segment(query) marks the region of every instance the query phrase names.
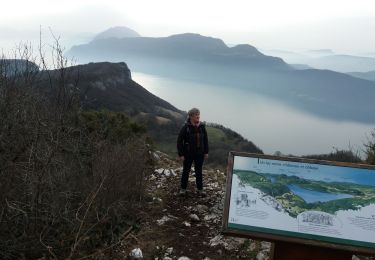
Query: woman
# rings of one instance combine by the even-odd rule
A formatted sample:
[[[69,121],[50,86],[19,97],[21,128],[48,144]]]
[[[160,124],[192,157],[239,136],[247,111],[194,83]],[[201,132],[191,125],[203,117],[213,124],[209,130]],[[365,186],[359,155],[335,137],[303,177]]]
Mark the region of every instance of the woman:
[[[196,184],[198,192],[202,197],[206,195],[203,189],[203,183],[202,168],[204,159],[208,157],[208,138],[206,129],[204,123],[200,121],[200,111],[196,108],[191,108],[188,113],[188,118],[186,122],[183,127],[182,127],[178,136],[177,143],[178,154],[180,159],[183,163],[183,171],[181,179],[181,186],[180,195],[185,195],[188,182],[189,175],[193,161],[195,168]]]

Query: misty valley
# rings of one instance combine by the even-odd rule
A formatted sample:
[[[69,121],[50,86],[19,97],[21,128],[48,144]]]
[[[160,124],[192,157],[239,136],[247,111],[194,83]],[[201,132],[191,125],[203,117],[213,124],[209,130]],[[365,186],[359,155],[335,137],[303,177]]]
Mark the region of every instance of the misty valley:
[[[341,149],[353,148],[358,150],[366,140],[367,136],[375,126],[375,116],[372,99],[375,95],[375,82],[354,77],[346,74],[328,70],[307,69],[297,70],[279,58],[265,55],[252,46],[245,44],[229,47],[221,40],[196,34],[181,34],[167,37],[152,38],[148,37],[112,38],[96,40],[89,43],[75,46],[68,51],[68,55],[79,58],[79,62],[106,61],[118,62],[125,61],[131,70],[133,79],[154,94],[164,99],[180,109],[186,110],[193,106],[200,106],[205,121],[220,123],[235,130],[246,138],[255,142],[267,153],[281,152],[287,154],[301,155],[330,152],[333,147]]]
[[[374,124],[336,120],[332,118],[321,117],[288,104],[284,101],[242,88],[220,86],[207,83],[199,83],[187,80],[179,80],[153,75],[133,71],[132,77],[149,91],[183,110],[188,110],[192,104],[201,108],[203,120],[220,123],[238,132],[246,138],[253,141],[262,148],[265,153],[273,153],[277,151],[298,155],[315,154],[329,152],[334,146],[345,150],[349,145],[362,146],[366,136],[375,126]]]

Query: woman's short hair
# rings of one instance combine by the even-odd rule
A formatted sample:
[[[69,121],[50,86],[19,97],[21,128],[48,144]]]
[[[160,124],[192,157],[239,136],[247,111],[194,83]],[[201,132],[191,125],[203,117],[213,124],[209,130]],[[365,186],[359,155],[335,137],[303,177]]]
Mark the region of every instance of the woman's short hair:
[[[192,116],[196,114],[200,114],[200,110],[197,108],[193,108],[189,110],[188,113],[189,116]]]

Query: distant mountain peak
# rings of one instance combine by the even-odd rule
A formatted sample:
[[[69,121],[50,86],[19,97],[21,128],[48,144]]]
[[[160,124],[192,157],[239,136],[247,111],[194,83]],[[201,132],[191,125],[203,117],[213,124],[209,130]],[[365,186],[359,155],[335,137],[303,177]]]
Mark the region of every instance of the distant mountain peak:
[[[127,38],[140,37],[142,36],[135,31],[127,27],[123,26],[115,26],[117,27],[112,27],[102,32],[95,36],[94,40],[104,39],[111,38],[117,38],[121,39],[122,38]]]
[[[245,54],[247,55],[251,54],[253,56],[263,56],[265,55],[258,51],[258,49],[251,45],[247,44],[240,44],[230,48],[232,52],[232,53],[241,54],[241,55]]]

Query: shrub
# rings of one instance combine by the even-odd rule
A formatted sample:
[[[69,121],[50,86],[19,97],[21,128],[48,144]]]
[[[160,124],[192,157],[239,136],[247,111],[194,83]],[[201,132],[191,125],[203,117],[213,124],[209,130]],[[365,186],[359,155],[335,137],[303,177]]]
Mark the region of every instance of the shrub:
[[[63,65],[67,63],[59,59],[60,67],[53,71],[27,71],[0,76],[0,111],[1,115],[0,134],[0,259],[21,258],[64,258],[73,259],[91,255],[109,248],[117,243],[126,231],[136,223],[137,209],[141,204],[144,190],[143,180],[150,170],[151,161],[143,127],[130,121],[124,114],[106,111],[94,112],[81,112],[78,89],[71,79],[76,74],[69,74]]]
[[[365,147],[366,151],[365,150],[366,156],[366,162],[369,164],[375,165],[375,129],[371,132],[371,136],[368,141],[366,145],[365,143]]]
[[[324,154],[314,155],[303,156],[303,157],[313,159],[322,160],[333,161],[344,162],[357,163],[361,163],[362,161],[358,154],[356,154],[351,150],[344,150],[334,149],[336,150],[328,154]]]

